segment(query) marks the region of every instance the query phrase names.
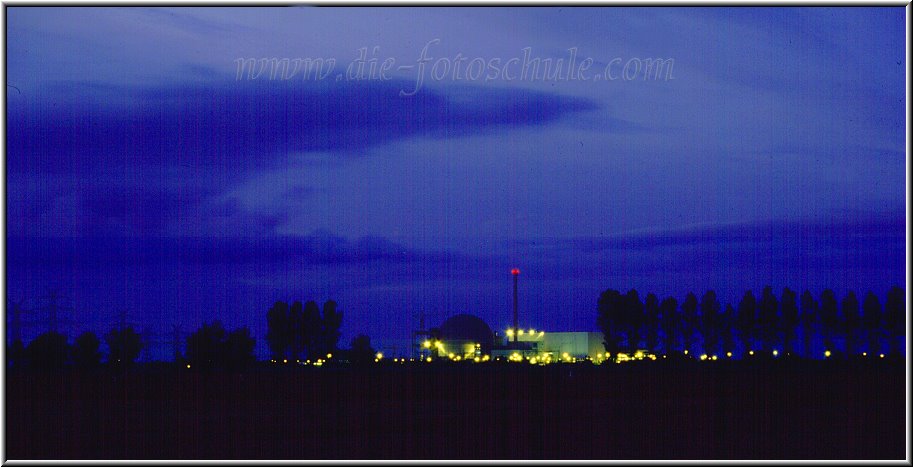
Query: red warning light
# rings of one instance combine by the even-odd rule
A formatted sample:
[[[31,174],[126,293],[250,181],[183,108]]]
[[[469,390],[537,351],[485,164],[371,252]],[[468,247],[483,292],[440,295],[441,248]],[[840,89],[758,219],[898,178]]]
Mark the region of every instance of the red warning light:
[[[515,275],[519,275],[520,271],[518,268],[515,268],[511,270],[511,274],[517,276]]]

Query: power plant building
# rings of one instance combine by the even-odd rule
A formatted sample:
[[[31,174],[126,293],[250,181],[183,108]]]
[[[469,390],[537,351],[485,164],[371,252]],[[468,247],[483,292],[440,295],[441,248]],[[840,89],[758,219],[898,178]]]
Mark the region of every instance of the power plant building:
[[[529,360],[534,358],[554,360],[583,359],[601,360],[604,354],[603,335],[597,332],[548,332],[544,330],[518,328],[518,283],[519,269],[511,269],[513,281],[513,317],[514,327],[501,333],[492,331],[488,324],[478,317],[467,314],[457,314],[447,319],[438,329],[438,335],[432,335],[421,343],[419,348],[423,357],[434,356],[439,358],[462,359],[522,359]]]

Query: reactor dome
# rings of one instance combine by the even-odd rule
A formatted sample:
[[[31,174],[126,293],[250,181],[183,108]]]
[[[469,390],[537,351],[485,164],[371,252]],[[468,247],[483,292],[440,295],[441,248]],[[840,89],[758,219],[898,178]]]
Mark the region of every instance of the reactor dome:
[[[464,314],[458,314],[447,319],[440,327],[440,331],[442,340],[456,344],[475,343],[479,343],[483,352],[489,352],[492,346],[494,338],[494,334],[488,325],[481,319],[475,316]]]

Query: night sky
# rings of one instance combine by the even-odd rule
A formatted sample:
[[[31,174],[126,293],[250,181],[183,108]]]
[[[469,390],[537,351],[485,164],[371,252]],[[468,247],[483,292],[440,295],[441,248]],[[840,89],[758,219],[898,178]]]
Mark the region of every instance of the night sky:
[[[456,313],[477,314],[498,331],[510,323],[511,267],[520,267],[520,325],[547,330],[596,330],[596,300],[604,288],[677,297],[714,288],[724,305],[766,285],[797,290],[873,291],[883,300],[889,286],[905,284],[904,9],[896,8],[610,8],[482,9],[366,8],[11,8],[7,8],[6,298],[40,310],[27,316],[26,339],[46,329],[43,297],[57,289],[72,307],[62,327],[72,338],[84,329],[103,333],[115,324],[120,308],[153,344],[146,358],[170,355],[161,340],[179,322],[186,333],[211,320],[251,328],[264,357],[265,314],[275,300],[336,300],[344,314],[342,344],[365,332],[379,348],[403,347],[422,310],[431,326]],[[591,74],[598,74],[615,59],[673,58],[672,79],[602,81],[432,78],[430,68],[440,57],[523,58],[525,47],[533,57],[568,60],[569,48],[592,60]],[[327,79],[237,79],[237,58],[335,58],[337,66]],[[414,66],[428,45],[424,82],[415,93],[417,69],[393,69],[385,79],[336,80],[365,46],[370,57]]]

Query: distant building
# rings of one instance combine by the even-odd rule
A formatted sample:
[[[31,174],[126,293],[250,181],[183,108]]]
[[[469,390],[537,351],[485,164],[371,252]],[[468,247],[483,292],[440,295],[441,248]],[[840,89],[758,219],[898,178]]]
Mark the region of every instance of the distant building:
[[[425,355],[432,355],[439,358],[462,359],[489,356],[493,358],[502,358],[519,357],[524,359],[537,358],[547,358],[554,361],[563,360],[601,359],[604,352],[602,333],[592,332],[547,332],[543,330],[532,329],[507,330],[504,334],[496,333],[480,318],[466,314],[458,314],[446,320],[440,327],[440,339],[431,339],[424,342]]]
[[[517,330],[509,329],[492,352],[492,357],[509,357],[514,354],[518,354],[524,358],[549,356],[553,359],[569,358],[574,359],[584,359],[588,357],[594,360],[599,359],[604,352],[603,335],[597,332],[547,332],[543,330],[529,329],[523,329]],[[514,333],[516,333],[517,343],[513,342]]]
[[[494,334],[488,325],[478,317],[466,314],[458,314],[447,319],[440,327],[440,340],[443,345],[433,350],[441,357],[460,356],[461,358],[490,355],[494,346]]]

